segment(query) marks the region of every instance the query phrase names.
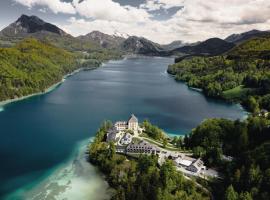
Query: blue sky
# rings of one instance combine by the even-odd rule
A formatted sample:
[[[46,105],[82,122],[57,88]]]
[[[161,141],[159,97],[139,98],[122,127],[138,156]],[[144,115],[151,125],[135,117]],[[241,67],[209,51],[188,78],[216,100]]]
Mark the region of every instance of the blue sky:
[[[181,40],[187,42],[193,42],[203,40],[212,37],[218,37],[223,38],[233,33],[239,33],[253,29],[270,30],[270,0],[264,0],[184,0],[0,0],[0,28],[3,28],[17,19],[21,14],[36,15],[48,22],[55,24],[69,33],[75,36],[89,33],[94,30],[98,30],[110,34],[117,32],[132,35],[142,36],[159,43],[168,43],[175,40]]]

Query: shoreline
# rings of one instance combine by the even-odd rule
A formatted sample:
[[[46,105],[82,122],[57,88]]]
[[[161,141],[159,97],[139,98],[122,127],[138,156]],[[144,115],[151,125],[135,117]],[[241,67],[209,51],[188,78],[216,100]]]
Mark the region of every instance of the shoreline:
[[[41,95],[46,94],[54,90],[55,89],[65,81],[64,77],[62,80],[54,84],[48,88],[43,92],[34,93],[29,95],[24,96],[12,99],[5,100],[0,102],[0,107],[3,107],[11,103],[18,102],[16,101],[21,101],[32,97]]]
[[[20,97],[12,99],[8,99],[3,101],[0,101],[0,112],[3,111],[4,111],[4,107],[9,104],[20,101],[33,97],[46,94],[52,91],[62,84],[68,77],[72,76],[81,71],[85,71],[97,69],[97,68],[101,67],[108,62],[113,60],[115,59],[112,59],[105,62],[100,63],[100,65],[99,66],[87,67],[82,68],[82,67],[79,68],[70,73],[67,74],[62,77],[62,80],[52,85],[44,91],[43,92],[39,92],[35,93]]]
[[[44,91],[43,92],[39,92],[35,93],[20,97],[12,99],[5,100],[0,102],[0,112],[5,110],[3,108],[9,104],[20,101],[33,97],[43,95],[53,91],[54,90],[58,87],[63,83],[64,83],[67,78],[76,74],[80,72],[81,71],[88,70],[92,70],[98,68],[98,67],[89,68],[91,67],[87,68],[79,68],[70,73],[63,76],[62,80],[52,85]],[[99,67],[103,65],[105,63],[102,63]]]
[[[110,61],[116,60],[120,60],[118,59],[112,59],[105,62],[103,62],[98,66],[83,68],[82,67],[77,69],[70,73],[63,76],[62,80],[52,85],[44,91],[43,92],[39,92],[35,93],[20,97],[12,99],[8,99],[3,101],[0,101],[0,112],[4,111],[4,107],[8,105],[9,104],[20,101],[33,97],[43,95],[48,93],[52,91],[62,84],[68,77],[72,76],[81,71],[84,71],[93,70],[103,66],[106,63]],[[136,55],[137,54],[133,54],[132,56],[128,55],[124,55],[122,58],[122,59],[126,59]]]
[[[6,195],[4,199],[8,200],[21,199],[67,199],[71,197],[74,199],[88,199],[94,196],[98,200],[109,200],[112,194],[112,190],[105,178],[104,174],[100,172],[98,168],[87,161],[85,153],[87,149],[89,144],[93,139],[92,137],[77,142],[74,147],[69,157],[64,161],[56,166],[52,168],[47,170],[46,174],[39,180],[35,182],[28,185],[23,186]]]
[[[188,87],[188,89],[192,90],[193,91],[198,92],[204,95],[206,98],[215,100],[219,100],[227,104],[233,104],[237,106],[241,109],[243,110],[244,114],[240,119],[240,120],[244,120],[247,119],[250,114],[250,112],[246,110],[242,104],[240,103],[242,102],[232,102],[225,99],[220,99],[212,97],[208,97],[207,95],[203,94],[203,89],[201,88],[199,88],[188,86],[187,82],[183,81],[179,80],[181,81],[175,79],[176,75],[174,75],[168,72],[168,70],[166,70],[166,73],[172,77],[176,81],[182,83]]]

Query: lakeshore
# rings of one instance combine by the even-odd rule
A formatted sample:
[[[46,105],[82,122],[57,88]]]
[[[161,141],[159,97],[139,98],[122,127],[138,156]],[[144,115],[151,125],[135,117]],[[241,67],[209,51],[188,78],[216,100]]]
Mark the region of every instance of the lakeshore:
[[[51,87],[47,88],[44,92],[40,92],[24,96],[12,99],[5,100],[0,102],[0,108],[1,106],[3,110],[4,109],[3,107],[11,103],[18,102],[16,101],[20,101],[36,96],[43,95],[52,91],[62,84],[65,80],[64,77],[62,80],[52,85]]]
[[[54,84],[48,88],[44,91],[43,92],[39,92],[32,94],[16,98],[12,99],[5,100],[0,102],[0,112],[3,111],[4,111],[4,107],[9,104],[12,103],[19,101],[21,101],[32,97],[46,94],[53,91],[54,90],[58,87],[63,83],[64,83],[67,78],[74,75],[79,72],[85,70],[92,70],[98,68],[98,67],[92,67],[94,68],[81,68],[77,69],[70,73],[64,76],[63,76],[62,80]],[[102,63],[99,67],[102,66],[105,63]]]
[[[50,200],[59,199],[86,199],[105,200],[109,200],[112,192],[108,184],[98,170],[92,165],[87,161],[87,157],[85,153],[89,144],[89,140],[91,141],[92,138],[90,138],[77,143],[73,151],[68,159],[64,162],[48,171],[48,173],[44,176],[42,180],[39,180],[34,184],[27,185],[15,191],[11,194],[3,198],[9,200],[27,199],[29,200],[46,199]]]
[[[136,113],[141,120],[150,119],[154,124],[158,124],[165,132],[178,135],[188,132],[195,127],[205,118],[217,117],[238,119],[244,115],[244,111],[239,106],[211,100],[205,97],[200,93],[191,90],[184,84],[177,82],[164,72],[167,66],[172,62],[172,58],[142,57],[133,57],[109,62],[95,70],[80,72],[66,80],[62,85],[52,92],[42,95],[38,98],[34,98],[10,105],[4,112],[0,112],[1,137],[0,144],[0,151],[5,161],[0,167],[0,177],[2,181],[0,189],[0,196],[12,193],[15,189],[17,191],[29,184],[36,188],[39,183],[35,181],[46,179],[55,167],[62,166],[71,155],[76,143],[92,136],[105,118],[115,120],[124,119],[131,113]],[[89,189],[96,190],[95,185],[90,184]],[[97,176],[103,176],[97,172]]]

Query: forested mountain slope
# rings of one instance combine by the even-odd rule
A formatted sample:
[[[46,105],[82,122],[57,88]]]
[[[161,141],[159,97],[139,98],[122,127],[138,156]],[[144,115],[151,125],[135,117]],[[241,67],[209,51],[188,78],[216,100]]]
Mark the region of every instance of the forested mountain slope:
[[[269,31],[262,31],[258,30],[254,29],[256,30],[251,30],[243,33],[237,34],[233,34],[229,36],[226,39],[225,37],[225,41],[230,42],[235,44],[239,44],[246,41],[247,40],[252,39],[250,38],[261,37],[267,35],[270,33]]]
[[[186,81],[189,86],[194,87],[202,88],[204,93],[208,96],[226,99],[232,101],[239,101],[246,105],[249,110],[254,112],[258,112],[259,108],[270,108],[270,35],[262,37],[250,39],[229,51],[226,55],[210,57],[194,57],[182,60],[182,61],[168,67],[168,72],[175,75],[176,80]]]
[[[28,95],[34,93],[43,91],[52,85],[60,81],[64,75],[71,72],[77,68],[78,66],[74,55],[64,50],[58,48],[49,44],[43,43],[35,39],[26,39],[15,46],[11,48],[0,48],[0,101]]]

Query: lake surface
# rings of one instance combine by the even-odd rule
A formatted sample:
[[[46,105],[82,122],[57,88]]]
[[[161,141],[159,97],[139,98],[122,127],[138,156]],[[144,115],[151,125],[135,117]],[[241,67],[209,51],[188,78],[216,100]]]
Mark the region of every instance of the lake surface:
[[[106,119],[115,120],[126,120],[132,112],[141,120],[147,119],[156,124],[170,134],[180,135],[188,132],[206,118],[221,117],[233,119],[242,118],[245,114],[244,110],[238,105],[227,104],[223,102],[208,99],[199,92],[189,89],[185,84],[177,82],[166,72],[167,66],[173,62],[173,58],[143,57],[133,57],[117,61],[111,61],[96,70],[80,72],[70,77],[60,86],[53,91],[47,94],[30,98],[22,101],[10,104],[0,109],[0,157],[1,161],[0,168],[0,194],[17,194],[13,199],[24,199],[36,191],[40,192],[46,181],[55,177],[57,171],[61,182],[61,174],[66,178],[68,173],[66,167],[74,167],[73,174],[78,174],[89,174],[88,181],[82,182],[90,185],[85,188],[95,194],[99,193],[100,188],[104,191],[106,184],[103,179],[92,166],[88,169],[84,164],[74,162],[83,157],[81,153],[74,154],[80,142],[93,136],[102,121]],[[103,196],[92,196],[94,200],[106,198]],[[68,182],[79,182],[71,177]],[[54,190],[52,184],[49,190]],[[80,181],[80,188],[84,188]],[[76,199],[76,194],[74,194],[73,199]],[[47,197],[48,200],[54,197]]]

